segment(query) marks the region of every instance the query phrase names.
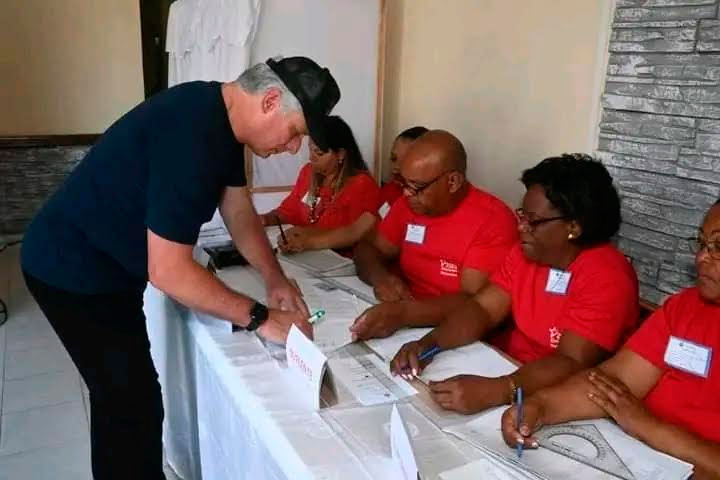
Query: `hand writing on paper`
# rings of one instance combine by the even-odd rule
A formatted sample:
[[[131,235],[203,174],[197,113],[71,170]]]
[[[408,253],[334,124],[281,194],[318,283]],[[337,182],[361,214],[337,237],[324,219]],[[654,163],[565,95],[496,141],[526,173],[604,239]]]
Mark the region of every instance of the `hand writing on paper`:
[[[374,293],[377,299],[383,302],[392,302],[404,300],[409,300],[413,299],[411,291],[403,279],[395,275],[389,274],[384,277],[383,280],[374,286]]]
[[[284,253],[290,254],[295,253],[299,253],[309,249],[310,245],[309,246],[310,235],[308,229],[300,227],[292,227],[285,232],[285,236],[287,241],[283,240],[282,236],[278,236],[277,241],[278,248]]]
[[[542,408],[538,402],[534,401],[530,398],[523,403],[523,421],[521,425],[517,425],[517,407],[513,406],[504,412],[501,421],[501,427],[504,440],[509,447],[515,448],[519,442],[526,448],[537,448],[538,444],[536,438],[531,436],[543,426],[542,418],[543,414]]]
[[[295,283],[284,277],[280,277],[276,281],[267,284],[267,292],[268,305],[270,308],[288,311],[296,311],[302,314],[305,318],[309,317],[309,311],[302,297],[302,293]]]
[[[307,317],[303,313],[296,311],[283,311],[272,309],[269,313],[268,319],[258,328],[257,332],[264,338],[274,343],[281,344],[285,343],[291,326],[295,324],[308,338],[313,339],[313,332],[312,325],[308,322]]]
[[[424,368],[432,361],[432,356],[426,360],[421,362],[419,358],[422,353],[427,350],[427,346],[423,345],[422,340],[407,343],[402,346],[396,354],[391,362],[391,372],[396,375],[400,375],[409,381],[413,376],[419,376]]]
[[[405,307],[404,302],[390,302],[376,305],[364,311],[354,322],[350,327],[353,342],[359,340],[366,340],[374,338],[384,338],[391,335],[404,325]]]
[[[608,375],[599,370],[591,370],[588,376],[591,387],[587,397],[611,416],[626,433],[646,443],[652,438],[652,434],[659,421],[654,415],[647,411],[641,400],[634,396],[625,384],[619,380]]]
[[[473,375],[458,375],[439,382],[429,381],[429,387],[432,399],[444,409],[466,414],[476,413],[491,407],[506,404],[510,396],[509,382],[504,378],[490,378]]]

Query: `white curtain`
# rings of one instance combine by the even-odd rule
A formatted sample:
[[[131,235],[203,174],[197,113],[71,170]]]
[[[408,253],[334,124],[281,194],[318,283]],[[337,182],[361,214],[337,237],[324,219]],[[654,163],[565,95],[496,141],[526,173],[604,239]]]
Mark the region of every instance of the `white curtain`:
[[[171,5],[168,18],[166,48],[169,55],[168,62],[168,85],[172,86],[179,83],[196,80],[205,80],[228,81],[233,80],[249,66],[252,42],[257,26],[262,0],[177,0]]]

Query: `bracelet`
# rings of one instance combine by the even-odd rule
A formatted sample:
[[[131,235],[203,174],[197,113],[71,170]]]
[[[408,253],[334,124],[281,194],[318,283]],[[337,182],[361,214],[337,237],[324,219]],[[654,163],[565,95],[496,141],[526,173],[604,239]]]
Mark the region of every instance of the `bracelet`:
[[[518,387],[512,374],[507,376],[510,386],[510,395],[509,404],[512,405],[515,403],[516,396]]]

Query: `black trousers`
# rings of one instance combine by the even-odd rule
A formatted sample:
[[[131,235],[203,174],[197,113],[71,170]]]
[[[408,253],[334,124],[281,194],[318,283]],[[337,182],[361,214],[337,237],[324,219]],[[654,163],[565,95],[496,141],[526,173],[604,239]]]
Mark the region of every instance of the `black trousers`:
[[[28,288],[69,353],[88,387],[91,410],[91,440],[93,477],[97,480],[117,479],[164,480],[162,465],[162,423],[164,414],[158,377],[151,357],[143,310],[143,291],[132,291],[108,294],[84,295],[60,290],[44,283],[24,271],[25,280]]]

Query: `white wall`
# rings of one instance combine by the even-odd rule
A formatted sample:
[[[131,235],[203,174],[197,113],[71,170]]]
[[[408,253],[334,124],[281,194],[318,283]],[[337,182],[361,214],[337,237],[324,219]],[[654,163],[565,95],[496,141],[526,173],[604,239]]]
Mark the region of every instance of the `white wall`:
[[[298,55],[308,56],[321,65],[329,68],[341,89],[341,98],[333,113],[342,116],[352,128],[365,160],[372,171],[373,165],[374,145],[375,141],[378,49],[378,34],[381,0],[264,0],[251,57],[251,64],[264,61],[279,54],[286,57]],[[289,185],[294,183],[300,165],[307,161],[306,144],[296,158],[280,155],[264,159],[256,159],[255,172],[256,185]]]
[[[573,151],[591,152],[595,144],[600,92],[604,75],[612,0],[391,0],[388,12],[383,137],[383,158],[387,158],[391,143],[398,132],[412,125],[423,124],[431,128],[444,128],[456,134],[467,148],[469,155],[469,178],[514,204],[519,201],[524,190],[518,179],[522,170],[533,165],[546,156]]]
[[[103,132],[116,118],[144,99],[143,84],[139,4],[138,0],[1,0],[0,5],[0,135],[85,134]]]

